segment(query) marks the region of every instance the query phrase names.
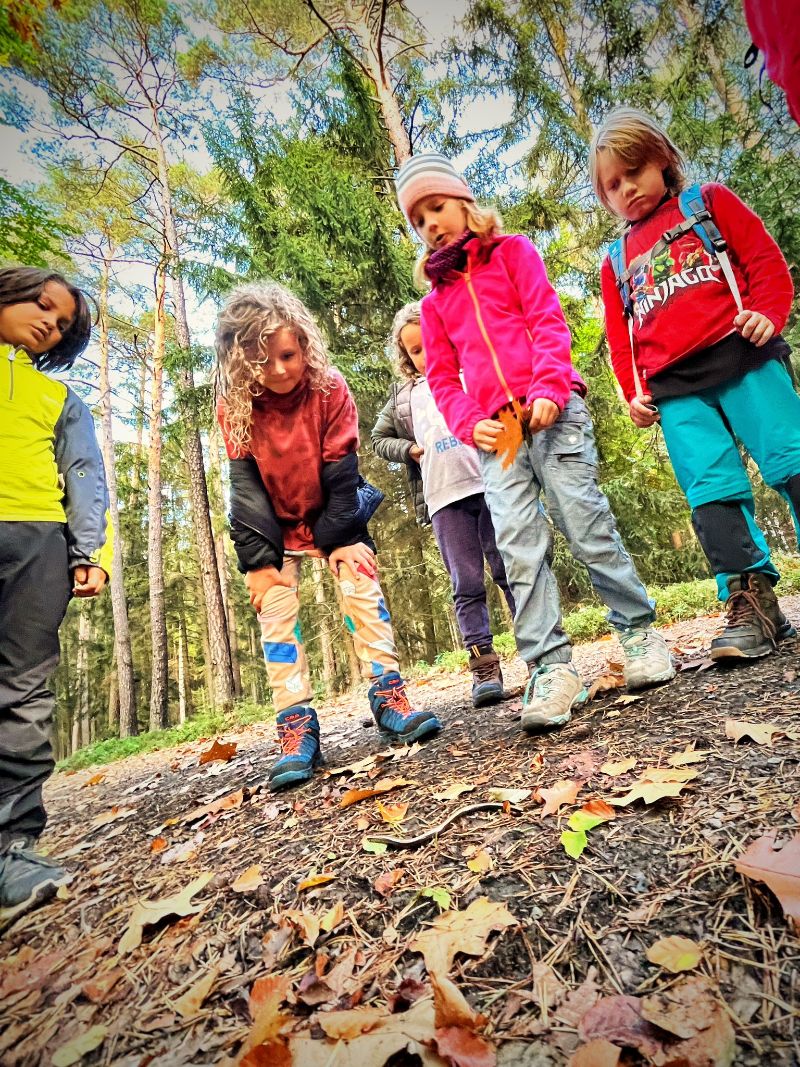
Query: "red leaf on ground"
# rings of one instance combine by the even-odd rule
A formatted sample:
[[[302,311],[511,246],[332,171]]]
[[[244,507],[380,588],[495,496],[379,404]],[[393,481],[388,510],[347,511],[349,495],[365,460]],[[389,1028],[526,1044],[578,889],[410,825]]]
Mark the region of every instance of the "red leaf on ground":
[[[579,1036],[586,1042],[596,1039],[604,1039],[614,1044],[637,1049],[645,1055],[652,1058],[663,1051],[663,1043],[658,1030],[650,1023],[642,1017],[642,1003],[637,997],[618,995],[603,998],[587,1011],[581,1020],[578,1029]]]
[[[495,1067],[496,1063],[495,1049],[483,1038],[469,1031],[459,1027],[446,1027],[435,1030],[437,1052],[453,1067]]]
[[[402,878],[405,873],[404,868],[397,868],[392,870],[386,871],[375,880],[373,887],[377,893],[384,897],[389,897],[394,890],[397,884]]]

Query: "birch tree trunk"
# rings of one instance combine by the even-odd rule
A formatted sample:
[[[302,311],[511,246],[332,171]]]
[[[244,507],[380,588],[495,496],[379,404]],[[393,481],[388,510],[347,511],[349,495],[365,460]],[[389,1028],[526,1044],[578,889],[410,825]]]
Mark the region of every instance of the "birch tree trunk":
[[[92,630],[88,604],[84,600],[79,606],[78,646],[76,665],[76,676],[77,699],[72,729],[72,753],[90,744],[89,713],[89,645]]]
[[[168,654],[163,561],[162,482],[161,472],[162,440],[163,379],[165,346],[165,259],[161,260],[156,270],[153,338],[151,407],[149,425],[148,476],[148,558],[152,664],[149,723],[151,731],[161,729],[168,725]]]

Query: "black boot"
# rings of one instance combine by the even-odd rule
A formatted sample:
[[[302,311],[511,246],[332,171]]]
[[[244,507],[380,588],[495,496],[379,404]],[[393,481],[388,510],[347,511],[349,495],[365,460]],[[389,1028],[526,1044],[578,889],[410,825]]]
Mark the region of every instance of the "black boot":
[[[762,602],[763,586],[768,584],[774,600],[771,584],[766,576],[753,572],[729,577],[727,582],[729,594],[726,604],[726,618],[724,628],[711,642],[711,658],[715,660],[763,657],[772,652],[776,646],[777,625]],[[779,612],[776,600],[775,609]]]
[[[469,668],[473,675],[472,698],[473,706],[477,708],[497,703],[503,700],[504,696],[503,680],[499,657],[491,646],[484,648],[477,646],[471,646],[470,651]]]

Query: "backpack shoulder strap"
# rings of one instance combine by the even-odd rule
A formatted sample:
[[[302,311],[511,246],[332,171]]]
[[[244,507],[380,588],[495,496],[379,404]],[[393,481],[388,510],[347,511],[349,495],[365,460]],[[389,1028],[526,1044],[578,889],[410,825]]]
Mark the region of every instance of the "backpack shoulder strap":
[[[678,198],[679,207],[685,220],[693,222],[692,228],[702,242],[707,251],[713,255],[726,248],[726,243],[714,221],[712,216],[704,201],[700,184],[696,183],[681,191]]]
[[[613,241],[609,248],[609,256],[626,315],[631,315],[630,275],[627,269],[625,247],[627,234],[623,233],[620,237]]]

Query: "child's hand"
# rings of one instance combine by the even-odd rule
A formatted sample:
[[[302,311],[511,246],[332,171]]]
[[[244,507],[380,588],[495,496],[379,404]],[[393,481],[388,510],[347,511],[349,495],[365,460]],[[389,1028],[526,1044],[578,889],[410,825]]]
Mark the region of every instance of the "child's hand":
[[[80,565],[75,567],[72,573],[73,581],[73,595],[80,598],[90,598],[98,595],[105,586],[107,579],[107,573],[100,567],[88,565]]]
[[[340,547],[331,552],[328,559],[329,567],[334,576],[339,577],[339,569],[341,565],[347,566],[355,576],[359,571],[372,579],[377,579],[377,565],[375,552],[362,542],[354,545]]]
[[[291,577],[275,567],[272,566],[251,571],[245,573],[245,583],[249,593],[250,602],[259,614],[262,610],[263,600],[267,593],[276,585],[292,589],[294,584]]]
[[[560,409],[553,401],[543,398],[537,398],[532,405],[528,423],[531,434],[534,434],[553,425],[560,415]]]
[[[420,459],[424,453],[425,449],[417,444],[413,444],[409,451],[409,455],[412,459],[418,463]]]
[[[734,319],[734,326],[744,339],[749,341],[757,347],[761,347],[774,335],[775,329],[774,324],[764,315],[755,311],[742,310]]]
[[[652,405],[652,396],[649,394],[644,394],[641,398],[635,397],[630,401],[629,408],[630,418],[638,428],[648,428],[660,420],[660,415],[656,408]]]
[[[499,420],[491,419],[483,419],[476,424],[473,431],[473,439],[476,447],[486,452],[491,452],[495,451],[497,439],[500,435],[504,433],[504,426]]]

